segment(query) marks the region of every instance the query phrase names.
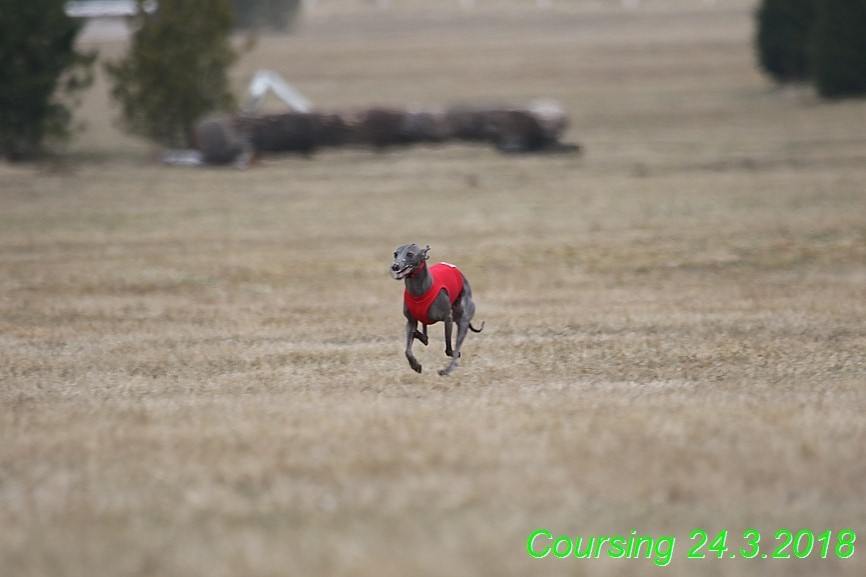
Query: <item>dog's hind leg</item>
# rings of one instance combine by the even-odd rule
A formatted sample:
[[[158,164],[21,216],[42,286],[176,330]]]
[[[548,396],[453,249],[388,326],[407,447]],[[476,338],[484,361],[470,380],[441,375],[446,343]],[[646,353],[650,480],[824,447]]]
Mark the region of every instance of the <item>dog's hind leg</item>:
[[[445,351],[445,355],[451,358],[453,354],[452,343],[453,317],[450,310],[448,315],[444,321]]]
[[[448,375],[457,365],[460,355],[459,351],[461,342],[465,336],[465,328],[462,328],[460,322],[457,323],[458,327],[457,336],[456,347],[452,348],[452,333],[454,321],[452,313],[449,310],[449,314],[444,322],[445,326],[445,340],[446,346],[445,355],[451,358],[450,364],[438,372],[442,376]]]
[[[454,348],[454,353],[457,358],[461,357],[460,356],[460,351],[464,340],[467,334],[470,325],[469,321],[465,319],[461,319],[461,321],[457,323],[457,333],[456,340]]]
[[[473,332],[480,332],[481,329],[476,329],[471,325],[471,321],[475,313],[475,305],[471,297],[471,292],[466,281],[464,293],[459,300],[455,303],[448,317],[451,320],[457,325],[457,331],[456,338],[453,349],[450,355],[452,359],[451,363],[444,369],[438,372],[441,375],[448,375],[457,365],[460,358],[462,345],[469,330],[473,330]],[[450,325],[446,323],[446,343],[450,349]]]

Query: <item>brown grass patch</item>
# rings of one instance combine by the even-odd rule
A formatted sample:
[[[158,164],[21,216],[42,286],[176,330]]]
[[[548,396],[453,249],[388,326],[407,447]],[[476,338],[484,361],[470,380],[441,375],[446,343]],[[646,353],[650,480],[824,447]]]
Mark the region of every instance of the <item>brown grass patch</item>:
[[[649,560],[531,560],[524,539],[539,526],[558,534],[675,534],[679,542],[666,575],[862,575],[862,552],[849,559],[686,560],[691,529],[729,530],[732,552],[745,528],[759,527],[769,548],[775,530],[866,528],[866,392],[866,248],[864,102],[819,103],[806,90],[776,90],[755,72],[750,42],[752,1],[659,0],[627,12],[616,2],[555,2],[548,11],[510,0],[506,10],[482,1],[471,15],[421,2],[395,2],[391,11],[321,1],[293,37],[263,37],[235,72],[239,88],[259,66],[281,72],[324,109],[381,103],[433,105],[482,99],[522,102],[537,96],[561,99],[574,120],[569,137],[586,145],[586,156],[508,157],[477,147],[416,148],[389,152],[325,151],[314,158],[272,157],[250,171],[166,169],[153,162],[149,148],[112,129],[103,84],[91,91],[83,111],[91,127],[60,168],[0,166],[0,553],[4,575],[593,575],[647,574]],[[434,374],[445,362],[438,325],[429,348],[417,347],[426,373],[413,374],[402,355],[401,286],[386,275],[392,247],[406,241],[429,242],[433,258],[459,263],[471,279],[485,333],[468,337],[463,363],[450,379]]]

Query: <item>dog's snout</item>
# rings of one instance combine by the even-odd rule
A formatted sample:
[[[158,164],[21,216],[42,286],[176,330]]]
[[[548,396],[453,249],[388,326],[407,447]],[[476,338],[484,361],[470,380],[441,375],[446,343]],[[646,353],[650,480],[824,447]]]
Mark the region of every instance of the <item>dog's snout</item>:
[[[400,265],[396,262],[394,262],[391,267],[392,271],[396,272],[397,271],[400,269]]]

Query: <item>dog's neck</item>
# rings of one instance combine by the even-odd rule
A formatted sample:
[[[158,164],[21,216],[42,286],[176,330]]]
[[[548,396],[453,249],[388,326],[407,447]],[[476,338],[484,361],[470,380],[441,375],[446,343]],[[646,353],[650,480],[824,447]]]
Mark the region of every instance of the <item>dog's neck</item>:
[[[425,261],[424,261],[409,274],[404,278],[405,286],[410,295],[419,296],[428,292],[433,287],[433,280]]]

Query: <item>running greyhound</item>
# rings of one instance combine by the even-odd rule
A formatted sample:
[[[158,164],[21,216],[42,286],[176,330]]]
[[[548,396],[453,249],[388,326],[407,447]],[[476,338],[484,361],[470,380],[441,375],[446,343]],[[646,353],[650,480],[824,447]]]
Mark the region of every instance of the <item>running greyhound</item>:
[[[445,327],[445,355],[451,358],[451,363],[438,373],[447,376],[458,364],[461,346],[469,329],[478,334],[484,327],[484,322],[478,330],[470,323],[476,311],[468,279],[453,265],[444,262],[427,267],[429,244],[423,250],[414,244],[404,244],[396,249],[391,269],[394,280],[405,280],[404,303],[404,315],[407,319],[406,330],[406,356],[412,369],[421,374],[422,366],[412,352],[413,342],[416,338],[428,346],[427,326],[442,321]],[[457,323],[457,334],[455,344],[452,350],[452,323]],[[417,330],[418,321],[423,324],[423,333]]]

